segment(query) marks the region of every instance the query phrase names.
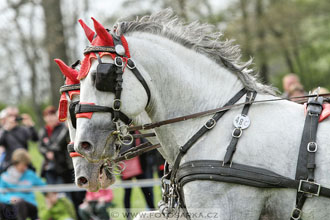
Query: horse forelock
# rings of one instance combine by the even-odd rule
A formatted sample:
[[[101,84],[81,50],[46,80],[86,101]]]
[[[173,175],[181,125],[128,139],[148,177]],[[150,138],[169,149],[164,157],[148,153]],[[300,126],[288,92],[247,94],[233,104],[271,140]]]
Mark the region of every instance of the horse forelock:
[[[135,32],[145,32],[165,37],[197,52],[205,55],[211,59],[215,60],[218,64],[225,67],[238,76],[246,88],[270,94],[275,94],[277,91],[273,87],[260,83],[257,78],[258,74],[255,69],[251,68],[252,62],[252,58],[246,62],[242,62],[241,59],[242,54],[239,46],[233,44],[234,40],[220,40],[223,36],[223,32],[216,32],[213,25],[203,24],[197,21],[186,24],[174,14],[171,9],[166,9],[159,12],[131,21],[117,21],[114,27],[114,31],[116,35],[120,36],[124,34],[128,35]]]

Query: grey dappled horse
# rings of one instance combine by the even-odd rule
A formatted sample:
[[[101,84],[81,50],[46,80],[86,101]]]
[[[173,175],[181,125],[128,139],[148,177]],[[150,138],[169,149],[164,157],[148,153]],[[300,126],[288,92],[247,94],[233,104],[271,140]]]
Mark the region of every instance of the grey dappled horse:
[[[150,89],[151,98],[149,104],[146,89],[128,67],[124,70],[121,98],[122,105],[120,110],[133,120],[135,124],[148,123],[139,117],[144,112],[152,122],[194,113],[222,106],[243,87],[259,92],[255,100],[272,99],[275,92],[269,87],[258,83],[250,67],[251,61],[242,64],[239,59],[241,55],[238,47],[233,45],[231,41],[220,41],[220,33],[210,33],[210,26],[196,22],[185,25],[169,11],[165,10],[139,20],[117,22],[114,33],[119,36],[124,35],[128,44],[130,54]],[[249,113],[251,124],[244,132],[238,143],[233,162],[264,168],[294,179],[300,142],[305,119],[303,106],[287,101],[252,104]],[[233,219],[243,219],[256,220],[261,218],[272,219],[288,219],[295,204],[296,190],[288,189],[264,189],[229,183],[210,181],[194,181],[186,184],[183,189],[185,203],[189,213],[196,214],[192,218]],[[115,148],[115,137],[108,137],[114,129],[111,114],[104,112],[94,112],[91,118],[78,118],[74,149],[91,161],[99,161],[105,158],[115,158],[117,154]],[[243,109],[239,107],[230,110],[220,119],[215,128],[199,139],[183,158],[181,163],[193,160],[222,160],[232,136],[233,120]],[[164,126],[154,129],[163,148],[163,156],[172,166],[179,149],[211,116],[207,116]],[[318,125],[317,140],[319,147],[316,157],[315,179],[323,186],[330,187],[330,170],[328,169],[330,160],[329,135],[330,124],[328,119]],[[86,74],[80,77],[81,89],[80,102],[112,107],[114,99],[114,93],[101,91],[95,88],[95,73],[99,62],[95,59],[89,59],[91,65]],[[330,214],[330,199],[322,197],[308,198],[303,209],[302,219],[327,219]],[[99,42],[107,42],[107,36],[98,23],[95,27]],[[113,62],[112,56],[105,55],[100,59],[105,63]],[[238,103],[246,101],[244,96]],[[88,187],[95,187],[91,182]]]

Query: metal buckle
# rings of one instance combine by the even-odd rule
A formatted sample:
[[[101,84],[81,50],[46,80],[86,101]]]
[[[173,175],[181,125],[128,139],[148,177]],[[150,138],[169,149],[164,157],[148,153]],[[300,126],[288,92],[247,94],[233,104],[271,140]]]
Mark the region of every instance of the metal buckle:
[[[210,130],[211,129],[215,126],[217,122],[216,121],[214,118],[210,118],[204,125],[206,128]],[[208,125],[208,124],[210,121],[211,125]]]
[[[114,62],[117,67],[123,67],[123,62],[122,58],[117,56],[116,58],[115,56]],[[121,64],[119,64],[117,60],[120,60],[121,62]]]
[[[309,116],[314,117],[318,117],[320,115],[316,113],[309,112],[309,114],[308,112]]]
[[[120,111],[122,102],[121,101],[120,99],[114,99],[112,107],[114,111]],[[118,102],[119,102],[119,107],[117,108],[115,108],[115,103]]]
[[[232,133],[232,137],[239,138],[241,137],[242,133],[242,129],[240,128],[235,128]],[[237,129],[241,132],[237,135],[235,135],[235,132]]]
[[[318,150],[318,146],[316,142],[309,142],[307,146],[307,151],[313,153],[314,153]],[[314,144],[315,145],[315,149],[313,150],[310,149],[310,146]]]
[[[298,192],[306,193],[313,196],[319,196],[319,194],[321,189],[321,185],[317,183],[308,181],[309,180],[300,180],[298,190]],[[318,188],[316,193],[308,192],[301,189],[301,188],[304,183],[308,184],[312,184],[317,186]]]
[[[136,65],[134,61],[130,58],[127,60],[127,66],[129,69],[133,69],[136,68]],[[131,61],[133,65],[131,66],[129,65],[129,61]]]
[[[291,218],[295,220],[299,220],[301,216],[301,210],[297,208],[294,208],[291,214]],[[297,217],[293,216],[295,212],[296,210],[298,212],[298,216]]]
[[[231,159],[229,166],[229,168],[231,168],[233,163]],[[223,162],[225,161],[222,162],[222,167],[227,167],[224,165],[227,165]]]

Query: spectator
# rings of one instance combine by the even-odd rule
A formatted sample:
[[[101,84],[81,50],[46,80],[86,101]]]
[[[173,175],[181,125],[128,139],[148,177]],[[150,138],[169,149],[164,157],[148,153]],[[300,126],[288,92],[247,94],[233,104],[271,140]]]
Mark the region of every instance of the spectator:
[[[13,188],[24,188],[28,187],[44,185],[44,183],[32,170],[28,169],[28,165],[29,165],[31,161],[28,152],[24,149],[21,148],[14,151],[12,155],[12,164],[0,177],[0,189]],[[8,191],[10,192],[0,193],[0,217],[3,219],[12,219],[25,220],[28,218],[33,219],[38,219],[38,213],[36,200],[33,192],[20,192]]]
[[[59,198],[57,192],[49,192],[45,194],[46,204],[46,209],[42,210],[40,214],[40,219],[43,220],[77,220],[76,215],[72,202],[66,198],[65,197]]]
[[[126,166],[125,170],[122,172],[122,179],[125,180],[129,180],[135,177],[135,178],[140,179],[145,179],[152,178],[153,176],[153,172],[152,168],[148,162],[146,157],[140,156],[142,157],[136,157],[130,160],[124,161],[124,162]],[[153,187],[142,187],[141,189],[143,193],[148,206],[150,209],[154,209]],[[124,200],[124,204],[127,214],[127,219],[131,219],[132,218],[130,210],[130,206],[131,206],[130,202],[131,192],[132,188],[125,188]],[[147,140],[143,138],[137,138],[131,145],[127,145],[123,146],[121,151],[123,152],[131,148],[139,145],[143,143],[147,142]]]
[[[5,156],[2,163],[0,168],[4,169],[9,166],[12,154],[15,150],[19,148],[28,149],[28,140],[38,141],[38,135],[34,127],[34,122],[28,114],[23,114],[20,116],[17,107],[7,107],[2,114],[3,114],[2,124],[2,128],[0,130],[0,145],[5,151]],[[21,127],[20,123],[23,125]]]
[[[303,86],[301,84],[295,83],[297,84],[292,84],[289,88],[288,94],[288,98],[296,97],[300,96],[304,96],[305,94],[305,92]],[[301,99],[291,99],[294,101],[301,100]],[[304,100],[305,100],[305,98],[301,98]]]
[[[292,88],[292,85],[297,84],[301,84],[300,81],[299,77],[295,74],[291,73],[286,75],[285,75],[282,80],[282,83],[284,92],[282,96],[284,98],[289,98],[289,92],[291,86]]]
[[[86,193],[86,197],[84,203],[80,205],[78,213],[82,220],[99,219],[105,220],[109,220],[110,218],[109,214],[107,210],[111,205],[111,202],[113,198],[113,195],[112,190],[108,189],[102,189],[97,192],[88,192]]]
[[[320,94],[325,94],[330,93],[328,89],[323,87],[316,87],[318,88],[314,88],[312,91],[312,95],[313,94],[317,92]],[[324,96],[327,97],[329,96]]]
[[[52,106],[48,106],[43,112],[43,118],[46,124],[39,134],[40,138],[39,149],[44,157],[44,161],[42,167],[41,176],[46,178],[46,182],[49,184],[60,184],[66,182],[63,180],[72,178],[72,174],[73,168],[72,161],[67,152],[67,145],[69,141],[69,135],[67,127],[62,123],[59,122],[56,113],[56,109]]]
[[[53,106],[47,106],[43,112],[43,117],[46,124],[44,128],[40,132],[40,138],[39,149],[44,157],[44,161],[42,167],[42,176],[45,177],[48,184],[70,183],[74,183],[74,173],[72,161],[67,150],[67,145],[70,140],[68,130],[65,124],[59,122],[57,117],[56,110]],[[83,201],[86,192],[82,191],[72,192],[68,193],[68,195],[74,204],[75,209],[77,214],[80,205]]]

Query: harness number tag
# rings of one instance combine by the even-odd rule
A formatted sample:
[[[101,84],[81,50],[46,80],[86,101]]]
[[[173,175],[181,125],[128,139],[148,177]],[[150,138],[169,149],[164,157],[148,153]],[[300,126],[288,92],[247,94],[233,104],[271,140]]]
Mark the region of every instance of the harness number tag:
[[[247,115],[239,114],[241,115],[237,115],[234,119],[233,123],[234,127],[244,129],[248,128],[250,125],[250,120],[248,116]]]

